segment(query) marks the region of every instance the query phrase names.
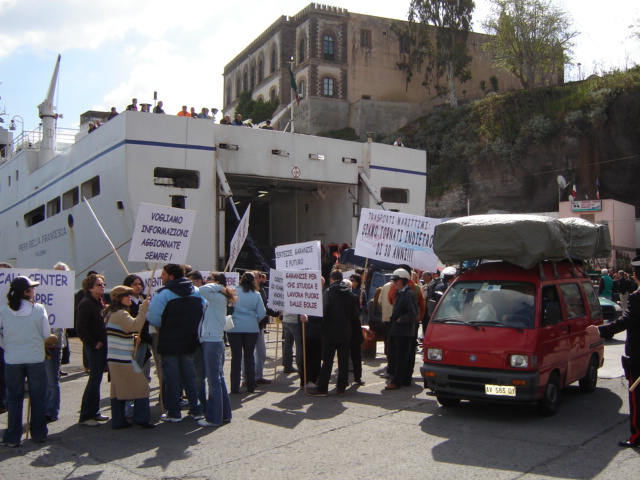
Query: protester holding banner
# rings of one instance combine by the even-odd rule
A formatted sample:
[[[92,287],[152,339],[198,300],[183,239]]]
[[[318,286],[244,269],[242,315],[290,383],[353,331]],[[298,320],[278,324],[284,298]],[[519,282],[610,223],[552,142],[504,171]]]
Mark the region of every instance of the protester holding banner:
[[[249,393],[253,393],[255,389],[255,365],[254,352],[260,329],[258,324],[266,315],[266,309],[262,298],[256,287],[255,275],[246,271],[240,281],[240,287],[237,291],[238,300],[235,305],[233,314],[234,328],[226,332],[230,344],[232,356],[231,363],[231,394],[239,393],[241,377],[241,365],[244,358],[246,384]]]
[[[346,285],[342,284],[343,276],[339,270],[334,270],[330,275],[331,283],[328,289],[324,291],[323,302],[322,341],[322,365],[316,389],[306,393],[313,396],[326,396],[328,392],[328,386],[333,369],[333,362],[336,351],[338,355],[338,368],[337,391],[338,395],[344,395],[348,386],[349,352],[349,346],[354,325],[359,323],[357,300]]]
[[[0,345],[4,348],[8,414],[7,428],[3,434],[2,445],[12,447],[20,446],[22,434],[22,423],[25,377],[27,381],[31,410],[30,432],[34,441],[39,444],[45,441],[48,433],[45,415],[46,407],[46,391],[47,383],[44,363],[45,357],[44,346],[51,336],[47,313],[43,305],[34,303],[35,292],[33,288],[40,284],[22,276],[17,276],[12,281],[7,295],[8,305],[0,306]]]
[[[136,318],[132,317],[128,311],[132,303],[133,288],[121,285],[113,288],[110,293],[111,297],[111,302],[104,311],[108,338],[108,351],[107,358],[111,383],[110,395],[111,399],[112,429],[122,429],[133,425],[126,420],[125,409],[127,401],[133,400],[134,405],[132,423],[146,429],[155,427],[150,423],[149,384],[142,369],[146,357],[145,352],[140,352],[140,337],[134,334],[141,330],[145,322],[149,304],[149,300],[144,300],[139,306]]]
[[[207,277],[206,284],[199,289],[201,295],[207,300],[208,304],[204,319],[201,325],[199,335],[203,350],[206,375],[208,386],[208,397],[205,408],[205,418],[198,421],[200,426],[207,427],[218,427],[231,421],[232,415],[230,401],[224,376],[225,347],[223,337],[227,307],[228,303],[235,304],[236,296],[233,290],[227,287],[224,274],[219,272],[213,272]]]
[[[89,378],[82,398],[79,423],[86,426],[97,427],[100,421],[106,421],[110,418],[100,414],[100,387],[106,366],[107,350],[107,335],[103,315],[104,304],[103,297],[106,285],[105,279],[102,275],[92,274],[83,280],[82,285],[84,296],[78,304],[76,315],[76,332],[83,343],[84,351],[87,358],[89,370]]]

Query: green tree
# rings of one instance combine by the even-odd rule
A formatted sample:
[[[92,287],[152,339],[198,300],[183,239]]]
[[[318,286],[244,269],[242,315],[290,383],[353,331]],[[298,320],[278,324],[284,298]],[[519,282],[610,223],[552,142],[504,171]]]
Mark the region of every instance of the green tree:
[[[640,41],[640,18],[637,18],[633,24],[628,27],[631,31],[631,38],[635,38],[635,39]]]
[[[479,87],[483,93],[485,92],[487,88],[487,84],[486,80],[481,80],[479,83]]]
[[[406,73],[407,85],[411,80],[414,72],[424,73],[422,84],[429,90],[431,86],[435,87],[438,94],[448,94],[451,107],[457,107],[455,84],[456,79],[463,83],[471,78],[471,72],[469,68],[472,58],[468,53],[467,40],[471,27],[472,14],[475,7],[473,0],[411,0],[408,18],[409,24],[396,24],[392,27],[401,39],[409,42],[409,53],[397,66]],[[446,77],[446,86],[440,85],[440,80]]]
[[[261,99],[257,101],[253,99],[250,91],[244,91],[240,93],[237,105],[236,104],[235,114],[240,113],[244,120],[252,119],[252,123],[257,124],[272,118],[274,112],[279,105],[279,98],[265,102]]]
[[[570,61],[569,55],[573,46],[572,39],[579,34],[573,30],[569,15],[550,0],[491,0],[493,5],[491,14],[483,24],[486,31],[495,37],[484,46],[495,56],[494,64],[510,72],[518,78],[524,88],[532,91],[534,86],[553,83],[558,77],[562,77],[564,65]]]

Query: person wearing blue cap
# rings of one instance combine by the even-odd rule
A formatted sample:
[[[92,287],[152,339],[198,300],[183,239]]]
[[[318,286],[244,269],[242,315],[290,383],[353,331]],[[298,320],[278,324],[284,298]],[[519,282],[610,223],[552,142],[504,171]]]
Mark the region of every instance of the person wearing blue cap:
[[[640,282],[640,256],[636,256],[631,262],[636,287],[635,291],[629,295],[627,308],[622,316],[609,324],[597,326],[591,325],[587,327],[587,334],[599,336],[605,338],[611,338],[614,334],[627,330],[625,349],[625,355],[621,358],[626,377],[631,385],[629,393],[630,427],[630,439],[620,441],[619,446],[623,447],[640,448],[640,388],[636,388],[637,382],[640,377],[640,291],[637,287]]]

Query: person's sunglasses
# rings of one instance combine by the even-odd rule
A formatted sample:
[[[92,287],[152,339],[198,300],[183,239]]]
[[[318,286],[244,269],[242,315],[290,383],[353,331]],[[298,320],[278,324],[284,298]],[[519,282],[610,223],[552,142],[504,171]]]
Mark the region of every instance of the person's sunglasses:
[[[95,286],[99,286],[106,287],[106,284],[104,283],[97,283],[93,285]]]

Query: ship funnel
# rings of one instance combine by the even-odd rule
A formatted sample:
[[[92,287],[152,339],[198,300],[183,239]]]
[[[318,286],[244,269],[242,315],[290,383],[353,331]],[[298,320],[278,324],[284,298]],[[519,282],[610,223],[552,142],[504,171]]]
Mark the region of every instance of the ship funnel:
[[[56,121],[55,108],[53,104],[54,95],[58,77],[61,55],[58,56],[46,98],[38,107],[39,111],[39,116],[42,120],[43,130],[43,136],[41,144],[41,148],[39,154],[39,166],[41,166],[55,156],[55,133]]]

